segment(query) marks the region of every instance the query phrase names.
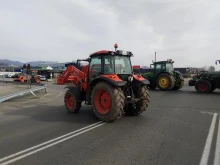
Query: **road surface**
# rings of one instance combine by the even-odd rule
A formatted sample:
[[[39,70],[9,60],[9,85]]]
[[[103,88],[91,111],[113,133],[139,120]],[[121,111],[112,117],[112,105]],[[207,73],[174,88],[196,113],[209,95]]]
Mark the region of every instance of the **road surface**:
[[[26,164],[37,165],[48,165],[52,164],[59,165],[63,164],[68,165],[154,165],[213,165],[214,161],[217,165],[220,157],[220,137],[219,114],[220,110],[219,105],[220,92],[217,91],[211,94],[199,94],[195,92],[194,88],[186,87],[179,91],[166,92],[158,91],[150,91],[150,105],[146,112],[137,117],[123,117],[116,121],[108,124],[97,121],[92,114],[90,106],[84,106],[78,114],[68,114],[65,109],[63,103],[63,86],[47,85],[53,91],[51,95],[47,96],[40,100],[24,103],[12,109],[9,103],[4,103],[0,111],[0,163],[5,165],[9,164],[22,165]]]

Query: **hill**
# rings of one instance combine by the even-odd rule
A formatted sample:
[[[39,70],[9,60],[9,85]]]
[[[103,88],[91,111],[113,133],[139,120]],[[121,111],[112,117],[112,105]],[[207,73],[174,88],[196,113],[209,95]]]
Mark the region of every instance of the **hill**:
[[[24,63],[22,62],[16,61],[5,59],[0,59],[0,66],[23,66],[23,64],[28,64],[28,63],[33,66],[37,66],[37,65],[46,63],[49,64],[57,63],[54,61],[32,61]]]

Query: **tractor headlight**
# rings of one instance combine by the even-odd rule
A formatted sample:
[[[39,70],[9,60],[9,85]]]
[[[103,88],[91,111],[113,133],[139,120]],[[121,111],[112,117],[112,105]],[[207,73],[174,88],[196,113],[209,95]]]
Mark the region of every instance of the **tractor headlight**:
[[[133,76],[129,76],[128,79],[128,81],[132,82],[133,80]]]

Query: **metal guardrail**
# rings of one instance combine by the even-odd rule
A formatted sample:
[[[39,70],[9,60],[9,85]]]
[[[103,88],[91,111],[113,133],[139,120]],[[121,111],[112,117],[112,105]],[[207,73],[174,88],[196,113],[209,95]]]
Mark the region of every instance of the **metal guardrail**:
[[[24,82],[12,81],[10,81],[0,80],[0,83],[4,84],[2,85],[7,84],[5,85],[9,84],[22,85],[26,85],[29,83]],[[44,86],[46,84],[40,83],[33,83],[29,84],[30,85]]]
[[[46,87],[44,84],[43,86],[39,86],[25,90],[11,94],[1,97],[0,98],[0,103],[4,102],[4,101],[17,97],[22,96],[26,94],[29,94],[30,93],[36,97],[37,96],[33,93],[36,91],[43,90],[44,89],[46,93],[47,91],[46,92]]]
[[[21,85],[25,85],[29,84],[25,82],[11,81],[6,81],[0,80],[0,83],[4,84],[2,85],[7,84],[5,85],[10,84]],[[42,86],[45,84],[39,83],[31,83],[31,85],[35,85]]]

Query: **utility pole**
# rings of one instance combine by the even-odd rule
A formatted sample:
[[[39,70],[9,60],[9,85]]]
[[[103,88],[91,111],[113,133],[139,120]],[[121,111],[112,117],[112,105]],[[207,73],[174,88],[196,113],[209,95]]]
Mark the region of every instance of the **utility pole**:
[[[156,61],[156,51],[155,53],[155,63]]]

